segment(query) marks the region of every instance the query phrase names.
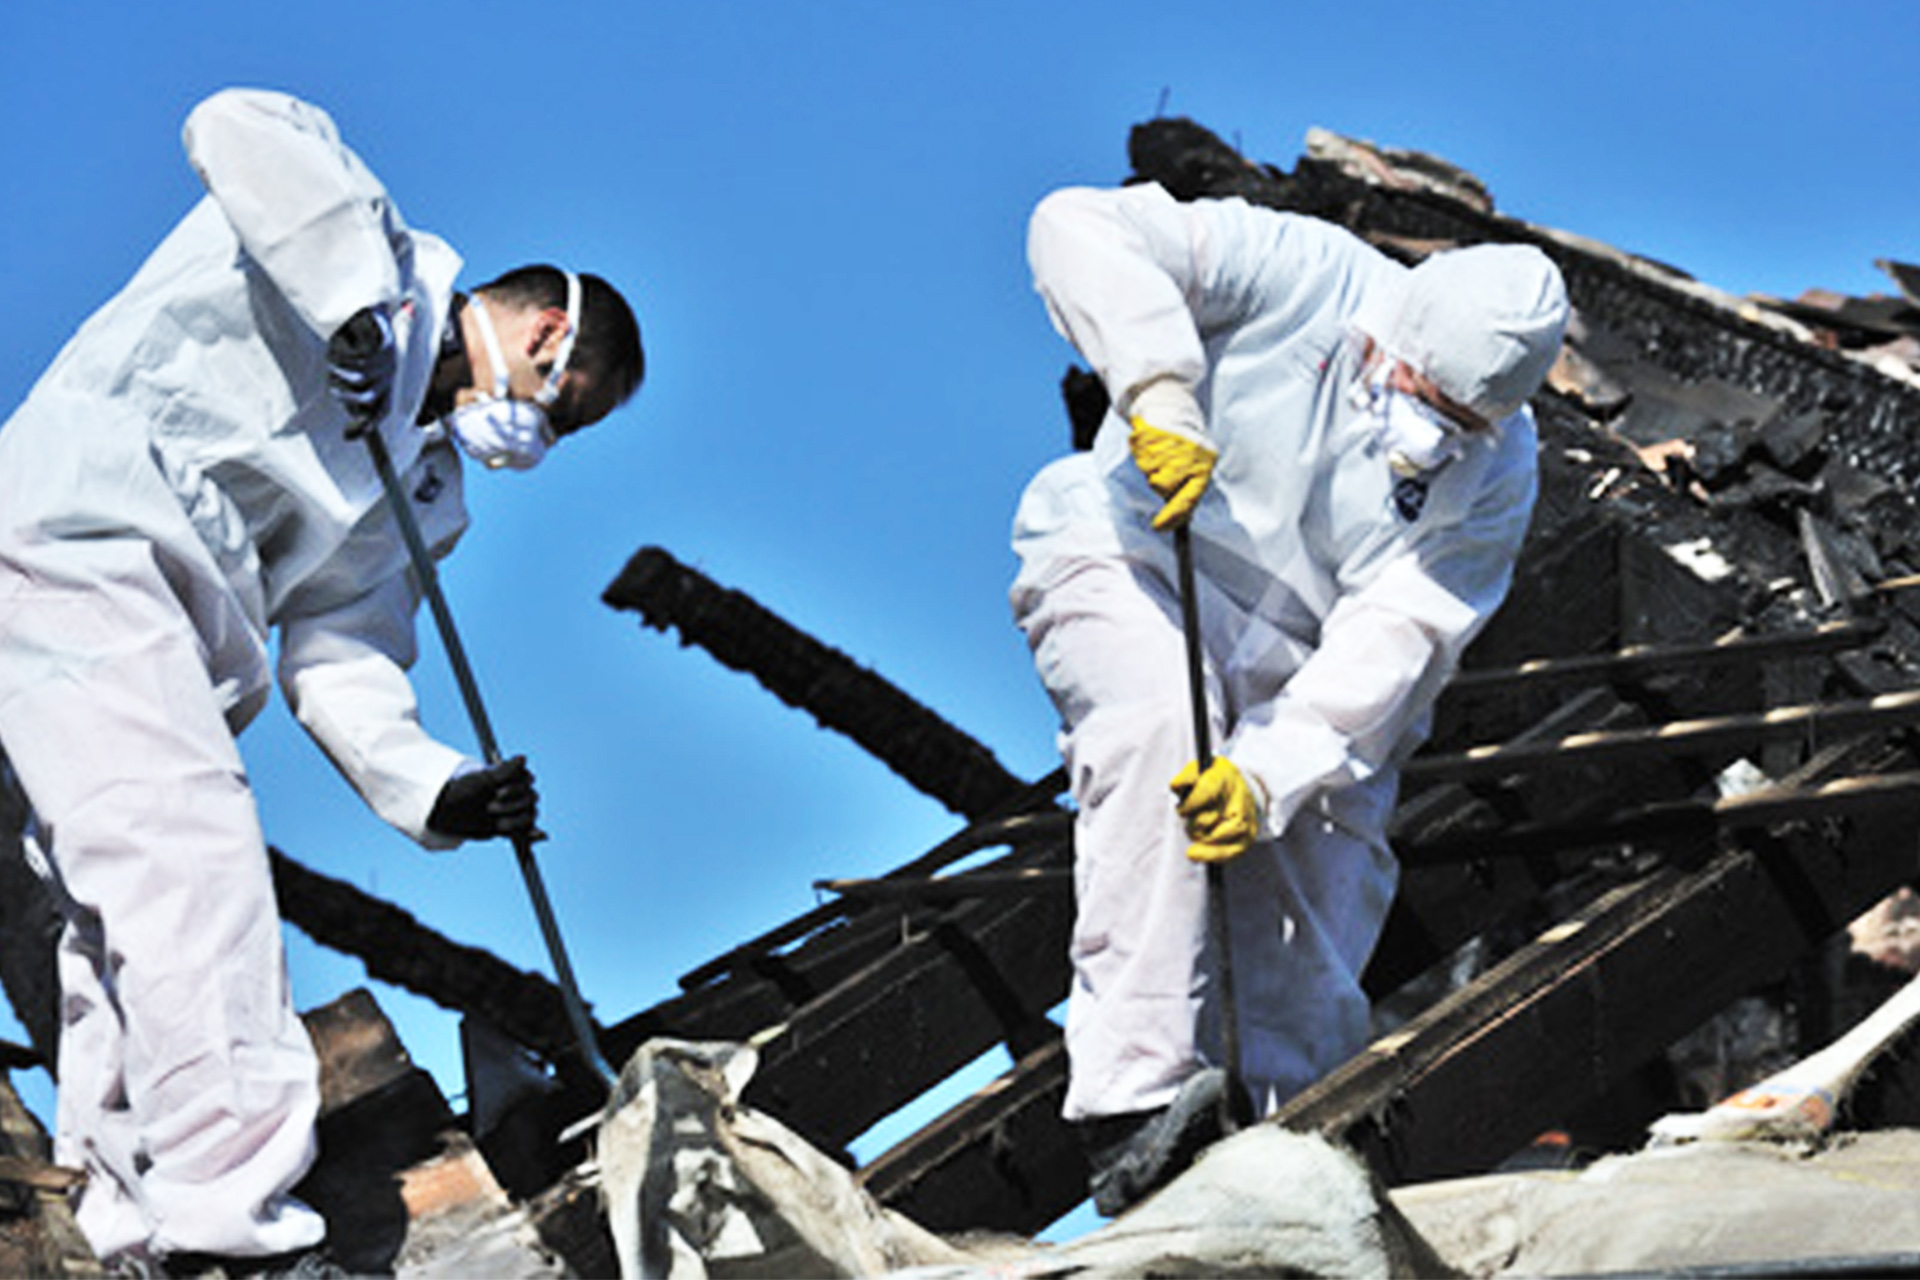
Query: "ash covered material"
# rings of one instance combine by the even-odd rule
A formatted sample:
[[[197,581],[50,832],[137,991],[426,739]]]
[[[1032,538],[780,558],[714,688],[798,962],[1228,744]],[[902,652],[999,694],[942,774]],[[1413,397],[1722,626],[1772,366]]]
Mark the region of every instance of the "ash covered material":
[[[775,1119],[737,1102],[758,1061],[747,1045],[651,1041],[627,1062],[600,1124],[597,1142],[604,1195],[622,1276],[691,1279],[713,1275],[874,1275],[911,1266],[962,1264],[968,1256],[878,1205],[859,1188],[849,1170],[814,1149]]]
[[[1581,1171],[1500,1174],[1406,1188],[1394,1193],[1395,1204],[1459,1274],[1480,1277],[1625,1274],[1652,1275],[1699,1267],[1714,1275],[1915,1274],[1920,1248],[1920,1135],[1902,1131],[1864,1135],[1814,1156],[1763,1144],[1723,1143],[1605,1159]]]
[[[1443,1275],[1448,1268],[1381,1191],[1361,1161],[1319,1138],[1259,1125],[1215,1146],[1187,1173],[1110,1225],[1066,1245],[1051,1247],[1009,1239],[943,1240],[870,1200],[847,1171],[772,1119],[735,1101],[754,1067],[754,1051],[740,1045],[653,1041],[628,1061],[599,1129],[603,1189],[623,1276],[686,1279],[722,1275],[913,1276],[921,1280],[1064,1275]]]

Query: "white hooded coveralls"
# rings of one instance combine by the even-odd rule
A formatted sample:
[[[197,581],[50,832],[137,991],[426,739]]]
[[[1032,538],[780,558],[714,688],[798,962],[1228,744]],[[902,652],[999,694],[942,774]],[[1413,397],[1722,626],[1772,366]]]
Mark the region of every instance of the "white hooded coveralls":
[[[361,307],[393,307],[400,367],[383,433],[430,546],[444,555],[466,526],[457,456],[413,426],[440,348],[460,259],[440,239],[411,230],[323,111],[281,94],[231,90],[200,104],[185,123],[185,150],[209,190],[125,287],[85,323],[0,431],[0,742],[30,800],[70,918],[62,942],[57,1158],[89,1171],[78,1219],[96,1251],[270,1253],[312,1245],[324,1234],[319,1216],[286,1194],[312,1161],[318,1090],[313,1048],[291,1004],[265,845],[234,737],[268,696],[267,630],[280,629],[279,680],[296,717],[384,819],[431,848],[455,844],[426,831],[427,812],[464,757],[422,731],[409,681],[417,589],[365,444],[344,438],[345,417],[326,390],[325,338]]]
[[[1219,1060],[1204,870],[1184,857],[1187,838],[1167,783],[1194,754],[1172,538],[1149,527],[1161,504],[1129,457],[1127,413],[1155,380],[1176,379],[1197,397],[1218,465],[1192,520],[1212,743],[1265,793],[1264,837],[1225,867],[1244,1076],[1258,1107],[1268,1110],[1364,1046],[1370,1011],[1359,980],[1393,895],[1398,871],[1385,840],[1401,759],[1423,736],[1429,707],[1464,647],[1503,599],[1535,497],[1535,427],[1524,406],[1491,431],[1461,438],[1459,455],[1422,478],[1425,502],[1410,519],[1393,501],[1393,477],[1365,393],[1362,344],[1352,338],[1354,313],[1368,292],[1395,289],[1408,271],[1333,224],[1223,199],[1178,203],[1157,185],[1056,191],[1038,206],[1030,227],[1030,266],[1053,321],[1104,381],[1115,404],[1090,451],[1050,463],[1027,487],[1012,534],[1021,565],[1010,599],[1062,721],[1061,742],[1077,807],[1074,981],[1068,1010],[1069,1120],[1163,1107],[1200,1062]]]

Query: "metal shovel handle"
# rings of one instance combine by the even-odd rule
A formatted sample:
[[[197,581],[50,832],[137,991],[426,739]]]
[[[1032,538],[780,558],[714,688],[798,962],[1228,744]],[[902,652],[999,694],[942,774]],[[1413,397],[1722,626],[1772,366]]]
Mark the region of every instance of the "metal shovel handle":
[[[491,767],[503,759],[476,681],[438,581],[435,565],[396,475],[389,452],[377,429],[368,429],[364,437],[390,507],[401,530],[415,575],[429,604],[485,762]],[[531,838],[524,835],[513,838],[516,858],[560,987],[566,1012],[582,1057],[590,1069],[610,1088],[617,1078],[599,1049],[596,1034],[581,997],[534,855]]]
[[[1203,773],[1212,762],[1202,646],[1193,552],[1189,528],[1181,523],[1173,532],[1197,763]],[[1241,1052],[1224,866],[1212,861],[1206,865],[1210,927],[1218,946],[1222,1048],[1228,1079],[1228,1098],[1237,1099],[1242,1093]],[[1224,1114],[1225,1126],[1231,1131],[1237,1120],[1231,1100]]]

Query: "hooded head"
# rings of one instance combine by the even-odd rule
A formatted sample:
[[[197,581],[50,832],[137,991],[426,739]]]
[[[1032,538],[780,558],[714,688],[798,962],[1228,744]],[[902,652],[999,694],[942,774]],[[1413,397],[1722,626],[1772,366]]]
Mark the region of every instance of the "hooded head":
[[[1533,246],[1488,244],[1434,254],[1398,278],[1398,287],[1376,291],[1363,301],[1354,321],[1386,354],[1405,362],[1452,400],[1492,423],[1516,412],[1541,385],[1558,352],[1570,309],[1558,267],[1541,251]]]

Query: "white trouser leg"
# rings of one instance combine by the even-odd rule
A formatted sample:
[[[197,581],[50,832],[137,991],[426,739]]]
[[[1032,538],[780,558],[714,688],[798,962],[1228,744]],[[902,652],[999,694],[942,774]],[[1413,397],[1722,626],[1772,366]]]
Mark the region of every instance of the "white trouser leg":
[[[1019,594],[1020,617],[1041,676],[1062,718],[1062,746],[1076,803],[1076,914],[1067,1037],[1071,1074],[1064,1115],[1071,1120],[1159,1107],[1199,1064],[1221,1058],[1205,871],[1184,857],[1187,839],[1167,783],[1194,754],[1184,635],[1170,584],[1121,560],[1087,557],[1048,572],[1044,589]],[[1396,784],[1384,775],[1301,814],[1280,841],[1261,841],[1224,868],[1244,1079],[1264,1112],[1365,1045],[1369,1004],[1358,982],[1394,892],[1395,869],[1382,835]],[[1220,709],[1277,694],[1287,672],[1220,672],[1224,654],[1238,655],[1246,616],[1202,584],[1211,729],[1215,745],[1227,737]]]
[[[72,910],[61,957],[63,1004],[58,1128],[61,1149],[95,1179],[81,1200],[80,1222],[102,1255],[128,1248],[137,1222],[149,1250],[257,1254],[304,1247],[325,1235],[319,1216],[285,1194],[312,1163],[318,1092],[313,1048],[291,1005],[268,864],[250,790],[191,625],[143,542],[105,539],[0,553],[0,739],[31,801]]]
[[[1062,717],[1062,746],[1076,803],[1076,917],[1071,947],[1074,975],[1066,1028],[1071,1074],[1064,1113],[1069,1120],[1148,1109],[1166,1104],[1199,1063],[1195,1034],[1204,991],[1206,881],[1203,869],[1184,858],[1186,839],[1167,782],[1193,754],[1183,638],[1166,592],[1136,576],[1123,561],[1088,559],[1056,579],[1021,618],[1041,677]]]
[[[1243,1078],[1259,1113],[1267,1113],[1365,1047],[1370,1029],[1370,1002],[1359,981],[1385,919],[1397,879],[1396,868],[1381,836],[1331,821],[1323,809],[1311,805],[1296,816],[1281,840],[1258,842],[1224,869],[1234,953]],[[1345,789],[1353,802],[1385,797],[1378,807],[1383,825],[1396,787],[1390,776]],[[1343,803],[1335,810],[1345,819],[1357,805]]]

